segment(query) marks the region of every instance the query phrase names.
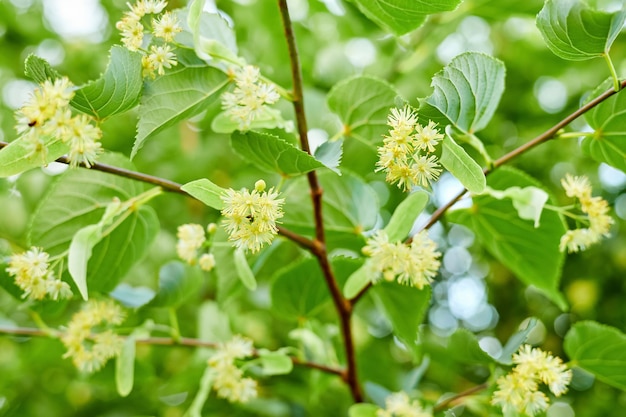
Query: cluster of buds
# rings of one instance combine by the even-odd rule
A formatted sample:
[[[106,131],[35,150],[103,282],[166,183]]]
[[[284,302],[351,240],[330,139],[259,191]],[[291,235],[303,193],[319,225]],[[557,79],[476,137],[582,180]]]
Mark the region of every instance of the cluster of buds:
[[[586,218],[589,224],[589,228],[579,228],[572,230],[568,230],[562,237],[560,243],[560,251],[576,252],[587,249],[590,246],[600,241],[602,237],[609,236],[610,228],[613,223],[613,219],[608,214],[609,209],[608,202],[600,197],[592,197],[592,188],[587,177],[583,176],[572,176],[568,174],[561,182],[565,190],[568,197],[576,198],[579,202],[581,211],[586,214]]]
[[[253,345],[251,340],[240,336],[235,336],[232,340],[219,346],[217,352],[209,359],[208,364],[211,369],[213,378],[213,387],[219,397],[224,398],[231,402],[237,402],[244,403],[257,396],[257,381],[248,377],[243,377],[243,370],[236,365],[236,360],[247,358],[253,355]]]
[[[391,243],[385,231],[380,230],[367,240],[366,246],[362,248],[363,253],[371,258],[369,264],[377,280],[396,281],[402,284],[416,287],[420,289],[429,284],[437,273],[440,266],[439,258],[441,254],[436,250],[436,244],[428,236],[425,230],[413,236],[411,243],[407,245],[401,242]]]
[[[174,42],[174,36],[182,30],[176,17],[169,11],[161,13],[168,4],[163,0],[139,0],[134,5],[129,5],[130,9],[116,25],[122,36],[122,42],[126,48],[132,51],[143,51],[142,63],[144,76],[155,78],[156,74],[161,75],[165,74],[165,69],[177,65],[176,55],[172,52],[172,48],[168,43]],[[149,25],[149,31],[153,35],[153,39],[158,39],[162,42],[157,45],[144,46],[145,25]],[[144,18],[148,14],[159,15],[148,22]]]
[[[70,147],[68,158],[73,166],[83,164],[89,167],[94,163],[96,158],[102,151],[100,140],[102,133],[100,129],[93,124],[93,118],[84,114],[73,116],[70,107],[70,102],[74,95],[73,86],[66,76],[55,80],[47,80],[37,88],[24,105],[16,113],[17,124],[15,129],[25,138],[29,148],[29,155],[41,154],[43,163],[46,163],[47,151],[47,144],[52,137],[65,143]]]
[[[215,266],[215,259],[213,253],[202,253],[199,257],[199,251],[203,246],[206,241],[205,229],[200,224],[185,224],[178,227],[177,232],[178,241],[176,247],[177,253],[180,258],[191,265],[197,264],[205,271],[211,271]],[[209,235],[213,235],[218,227],[213,223],[208,225],[206,230]]]
[[[437,180],[441,171],[437,158],[433,153],[437,144],[444,137],[436,128],[436,124],[430,120],[426,127],[418,123],[417,115],[412,108],[407,106],[402,109],[392,108],[388,118],[387,124],[391,127],[389,134],[383,138],[383,146],[378,148],[379,161],[377,163],[377,171],[386,171],[386,181],[392,184],[397,183],[397,187],[407,191],[416,186],[428,187],[430,183]]]
[[[111,326],[121,324],[126,316],[120,307],[112,301],[108,300],[104,301],[90,300],[84,305],[83,309],[73,315],[61,339],[67,350],[64,357],[71,358],[75,366],[83,372],[91,373],[101,369],[108,360],[120,354],[124,340],[110,329],[102,330],[96,334],[91,331],[96,327],[101,328],[106,324]]]

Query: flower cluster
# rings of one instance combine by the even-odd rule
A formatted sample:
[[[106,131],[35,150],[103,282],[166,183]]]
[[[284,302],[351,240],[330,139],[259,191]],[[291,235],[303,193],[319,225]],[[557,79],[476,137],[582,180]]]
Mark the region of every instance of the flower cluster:
[[[243,370],[238,368],[234,362],[238,359],[243,359],[253,355],[253,348],[251,340],[240,336],[236,336],[228,342],[220,345],[216,353],[209,359],[208,364],[213,373],[213,387],[219,397],[224,398],[231,402],[239,402],[244,403],[257,396],[257,383],[253,378],[243,377]]]
[[[385,409],[380,409],[376,412],[377,417],[431,417],[434,415],[422,407],[418,400],[411,401],[407,394],[404,392],[397,392],[399,393],[394,393],[388,396],[385,401]]]
[[[171,12],[167,11],[151,20],[151,32],[154,37],[162,40],[163,44],[150,46],[149,50],[143,50],[145,29],[142,19],[149,14],[160,14],[168,3],[163,0],[139,0],[133,5],[129,5],[130,9],[116,25],[122,36],[122,42],[126,48],[132,51],[142,50],[145,54],[142,58],[143,74],[155,79],[156,74],[161,75],[165,74],[165,69],[177,65],[176,55],[172,51],[172,47],[166,43],[172,43],[176,34],[182,31],[177,18]]]
[[[513,412],[522,412],[532,417],[548,408],[548,398],[543,392],[539,391],[539,383],[546,384],[551,392],[558,397],[566,392],[572,377],[572,372],[562,363],[561,359],[537,348],[532,348],[528,345],[523,345],[517,353],[513,355],[513,361],[516,365],[509,374],[501,377],[497,380],[498,390],[493,394],[492,404],[500,406],[505,414]]]
[[[279,194],[271,187],[269,191],[265,191],[266,185],[262,179],[255,183],[255,189],[251,192],[245,188],[240,191],[229,189],[226,195],[221,197],[225,204],[222,214],[226,217],[224,224],[229,235],[229,239],[234,242],[236,247],[254,252],[258,252],[265,244],[270,243],[278,232],[276,221],[283,216],[282,206],[285,200],[277,198]]]
[[[387,124],[391,127],[389,135],[384,137],[383,146],[378,148],[379,161],[377,163],[377,171],[386,171],[386,181],[392,184],[397,183],[397,187],[407,191],[416,186],[428,187],[432,182],[437,180],[441,171],[437,157],[433,154],[435,147],[444,136],[436,129],[436,124],[430,120],[426,127],[418,123],[417,114],[407,106],[402,109],[392,108],[388,118]]]
[[[89,167],[93,164],[96,158],[102,151],[100,140],[102,133],[100,129],[92,124],[93,118],[83,114],[72,117],[69,104],[74,95],[73,87],[69,79],[63,77],[55,80],[47,80],[37,88],[24,105],[16,113],[17,124],[16,128],[19,134],[23,134],[27,141],[30,155],[40,153],[45,163],[47,152],[46,139],[53,137],[69,145],[70,150],[68,157],[73,167],[82,163]]]
[[[48,296],[54,300],[72,297],[72,292],[68,284],[56,278],[53,271],[49,269],[49,254],[43,251],[39,248],[34,247],[29,250],[21,254],[16,254],[10,257],[9,265],[6,270],[14,279],[17,286],[24,291],[23,298],[27,298],[33,300],[40,300]]]
[[[234,75],[235,87],[233,91],[222,94],[222,106],[231,120],[237,123],[240,130],[248,130],[252,121],[256,118],[267,108],[266,105],[275,103],[281,98],[273,85],[261,81],[259,68],[248,65],[234,71]]]
[[[586,214],[589,224],[589,228],[579,228],[572,230],[568,230],[562,237],[560,243],[560,251],[576,252],[583,250],[600,241],[603,236],[608,236],[613,220],[608,214],[609,209],[608,202],[600,197],[592,197],[592,189],[587,177],[583,176],[578,177],[567,174],[565,178],[561,181],[562,185],[565,190],[568,197],[575,198],[579,201],[582,212]]]
[[[110,329],[104,330],[97,333],[92,333],[92,328],[101,327],[105,324],[112,325],[118,325],[122,323],[125,317],[121,308],[111,300],[104,301],[90,300],[84,306],[82,310],[74,314],[67,326],[67,330],[61,339],[67,350],[63,358],[70,357],[77,368],[82,371],[90,373],[101,369],[108,360],[119,355],[124,341]]]
[[[410,245],[406,245],[401,242],[391,243],[385,231],[379,230],[367,241],[367,245],[361,251],[371,257],[370,266],[378,279],[389,281],[397,280],[401,284],[413,286],[420,289],[429,284],[436,274],[440,266],[439,258],[441,254],[436,250],[436,245],[428,236],[425,230],[413,236]]]
[[[180,258],[191,265],[198,263],[202,270],[211,271],[215,265],[215,259],[213,254],[209,253],[204,253],[198,257],[198,251],[204,244],[206,240],[205,231],[201,225],[197,224],[185,224],[178,227],[177,232],[177,236],[178,240],[176,246],[177,253]],[[215,233],[216,229],[216,225],[212,223],[206,228],[209,235]]]

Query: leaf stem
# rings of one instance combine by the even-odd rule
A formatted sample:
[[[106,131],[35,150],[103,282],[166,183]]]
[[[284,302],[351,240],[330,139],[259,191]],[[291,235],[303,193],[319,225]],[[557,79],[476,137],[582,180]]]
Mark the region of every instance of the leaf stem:
[[[602,54],[609,68],[610,73],[613,80],[613,87],[616,92],[620,90],[623,86],[621,84],[615,68],[611,58],[608,51]]]
[[[189,347],[193,347],[214,348],[218,347],[218,343],[212,342],[208,342],[193,338],[181,337],[178,341],[171,337],[148,337],[144,338],[136,338],[136,344],[163,346],[177,345]],[[39,328],[9,327],[0,326],[0,334],[37,337],[63,338],[63,333],[57,331],[49,328],[46,330]],[[321,371],[330,374],[341,376],[345,373],[343,369],[304,360],[296,356],[289,356],[293,364],[304,367]],[[255,351],[254,355],[257,356],[259,354]],[[125,336],[120,337],[125,338]]]
[[[433,410],[435,413],[440,412],[447,408],[454,402],[464,397],[469,396],[486,389],[489,387],[489,383],[484,383],[468,389],[460,393],[446,399],[436,405]]]
[[[352,306],[343,296],[333,272],[329,260],[325,240],[325,234],[323,221],[322,200],[323,191],[320,185],[315,170],[307,174],[313,207],[315,231],[314,247],[310,250],[317,258],[333,300],[334,305],[339,317],[344,345],[347,367],[346,372],[342,376],[344,380],[349,386],[355,402],[363,402],[363,396],[357,375],[355,351],[351,325]],[[293,88],[292,98],[299,136],[302,150],[311,154],[308,138],[307,122],[305,113],[303,91],[302,74],[295,36],[286,0],[278,0],[278,4],[289,54]]]

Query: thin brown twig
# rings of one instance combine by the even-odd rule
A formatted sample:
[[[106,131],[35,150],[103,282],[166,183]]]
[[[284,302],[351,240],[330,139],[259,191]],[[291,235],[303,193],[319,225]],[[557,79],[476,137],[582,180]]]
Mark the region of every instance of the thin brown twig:
[[[556,137],[559,131],[584,114],[612,96],[622,91],[626,86],[626,79],[620,82],[620,90],[609,89],[597,97],[575,111],[541,134],[524,144],[494,161],[491,166],[484,169],[483,171],[486,176],[492,173],[499,167],[505,164],[535,147]],[[431,216],[426,224],[421,227],[419,231],[429,229],[442,218],[445,213],[458,201],[466,194],[467,190],[464,189],[443,205],[438,208]],[[356,304],[367,292],[373,284],[368,283],[360,292],[348,301],[352,305]]]
[[[448,398],[439,403],[434,407],[433,412],[436,413],[442,411],[448,407],[454,402],[462,398],[472,395],[485,389],[489,387],[489,383],[484,383],[468,389],[462,392]]]
[[[176,339],[169,337],[148,337],[135,339],[136,344],[164,346],[179,346],[194,347],[215,348],[219,346],[218,343],[202,341],[198,339],[183,337]],[[9,327],[0,326],[0,333],[9,335],[39,337],[48,337],[61,339],[65,333],[54,330],[50,331],[37,328]],[[290,356],[292,363],[299,366],[315,369],[331,374],[342,376],[345,371],[342,369],[304,360],[298,357]],[[254,350],[253,355],[258,357],[258,351]]]
[[[320,185],[316,172],[311,170],[307,175],[310,188],[315,226],[315,248],[311,251],[317,258],[337,312],[339,317],[344,345],[347,367],[346,372],[343,376],[350,389],[355,402],[363,402],[363,396],[357,374],[356,359],[351,324],[352,306],[344,297],[332,270],[328,257],[325,241],[325,234],[323,220],[322,200],[323,190]],[[293,88],[292,96],[298,131],[302,150],[310,154],[306,117],[304,105],[302,74],[293,26],[290,18],[287,0],[278,0],[278,4],[282,21],[289,54]]]

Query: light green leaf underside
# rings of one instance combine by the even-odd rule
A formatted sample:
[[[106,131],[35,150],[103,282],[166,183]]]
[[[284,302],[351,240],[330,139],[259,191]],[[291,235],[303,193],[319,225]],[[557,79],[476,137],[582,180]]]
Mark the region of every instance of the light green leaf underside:
[[[182,185],[181,189],[208,206],[218,210],[222,210],[224,206],[224,202],[221,198],[225,193],[226,190],[207,179],[198,179]]]
[[[323,206],[326,229],[329,233],[346,233],[356,235],[360,235],[362,231],[370,230],[376,223],[379,206],[377,194],[371,187],[355,174],[346,171],[340,178],[332,171],[319,172],[318,178],[324,191]],[[313,222],[311,204],[307,180],[304,176],[292,181],[290,186],[285,192],[285,199],[284,216],[282,220],[283,225],[289,229],[307,234],[313,234]]]
[[[465,225],[474,231],[488,251],[526,284],[535,286],[539,289],[562,309],[566,309],[566,303],[558,288],[565,255],[559,251],[560,238],[567,231],[562,219],[556,212],[545,210],[540,217],[540,227],[535,228],[532,221],[520,219],[510,200],[498,200],[488,196],[479,196],[474,198],[473,208],[451,212],[447,215],[450,221]],[[502,167],[489,176],[488,183],[491,188],[501,190],[514,186],[533,186],[541,188],[539,183],[522,172],[511,168]]]
[[[148,304],[152,307],[177,307],[183,304],[192,296],[198,293],[203,283],[203,278],[202,274],[198,268],[190,266],[178,261],[171,261],[163,265],[159,270],[159,286],[158,291],[154,299]]]
[[[380,408],[374,404],[365,403],[359,403],[351,406],[348,411],[348,417],[377,417],[377,412]]]
[[[433,106],[446,116],[453,125],[463,131],[472,133],[483,129],[491,119],[497,107],[504,90],[505,68],[501,61],[486,54],[475,52],[468,52],[457,56],[441,71],[434,76],[431,84],[434,89],[433,94],[425,99],[427,103]]]
[[[369,18],[383,28],[398,36],[405,34],[419,27],[424,21],[427,15],[441,12],[454,10],[460,4],[462,0],[438,0],[434,1],[416,0],[355,0],[361,11]]]
[[[256,278],[249,265],[244,251],[243,249],[239,248],[234,251],[234,261],[235,269],[239,278],[244,285],[247,289],[252,291],[256,289],[257,285]]]
[[[40,84],[47,80],[56,80],[57,78],[61,78],[61,76],[56,70],[51,67],[47,61],[42,58],[32,54],[30,54],[26,59],[24,65],[25,67],[24,72],[26,76],[32,79],[37,83]]]
[[[141,54],[116,45],[111,48],[109,63],[105,72],[100,78],[77,89],[71,104],[76,109],[99,119],[103,119],[128,110],[134,107],[138,104],[143,86]]]
[[[346,298],[350,299],[356,296],[367,285],[371,282],[374,276],[370,263],[369,265],[367,260],[366,263],[359,268],[349,276],[343,288],[343,293]]]
[[[388,131],[387,118],[390,108],[395,107],[395,100],[398,95],[397,91],[388,83],[380,79],[369,76],[356,76],[339,82],[332,88],[327,97],[327,104],[331,111],[338,115],[344,126],[346,136],[370,143],[376,143],[382,141],[382,137]]]
[[[227,83],[227,76],[217,69],[210,67],[185,67],[181,65],[169,71],[165,74],[146,84],[141,102],[141,116],[138,123],[136,139],[132,150],[131,157],[135,156],[148,138],[184,119],[194,116],[206,109],[209,104],[218,97],[220,93]]]
[[[69,152],[69,146],[58,139],[51,137],[44,137],[44,141],[47,151],[45,156],[40,153],[31,153],[29,142],[23,135],[4,148],[0,150],[0,178],[4,178],[46,165],[63,155]]]
[[[341,171],[339,169],[343,155],[343,138],[335,141],[329,141],[325,142],[316,149],[314,153],[314,158],[339,175],[341,175]]]
[[[263,374],[267,376],[289,374],[293,368],[293,360],[286,354],[279,351],[270,351],[263,349],[259,349],[259,357],[263,370]]]
[[[446,133],[442,142],[442,152],[440,160],[441,164],[453,175],[472,193],[477,194],[483,192],[486,186],[486,179],[482,169],[467,153],[460,145],[458,145],[450,135]]]
[[[387,234],[390,242],[396,242],[405,239],[411,230],[414,222],[418,215],[422,212],[429,200],[428,192],[420,191],[416,191],[404,199],[395,209],[387,225],[384,229]]]
[[[126,338],[122,346],[121,352],[116,359],[115,370],[115,378],[117,390],[120,396],[125,397],[129,395],[132,390],[134,383],[134,367],[136,346],[135,343],[135,337],[132,335]]]
[[[414,353],[414,357],[419,357],[420,345],[418,341],[418,331],[429,305],[431,294],[431,290],[429,286],[425,287],[422,290],[412,287],[403,286],[396,283],[380,282],[372,287],[370,292],[376,303],[383,313],[392,324],[394,334],[406,345],[407,349]]]
[[[283,139],[273,135],[249,131],[245,133],[237,131],[231,135],[231,147],[241,156],[252,163],[257,167],[268,172],[276,172],[284,176],[294,176],[306,173],[318,168],[324,167],[323,164],[305,152],[295,147]]]
[[[531,333],[535,328],[539,322],[538,318],[530,317],[523,322],[517,332],[510,336],[502,350],[501,354],[497,360],[500,363],[507,365],[512,365],[512,355],[518,351],[520,346],[525,343]]]
[[[547,0],[537,16],[536,24],[549,48],[555,55],[568,60],[585,60],[600,56],[608,52],[613,42],[619,33],[626,18],[626,13],[624,9],[611,13],[592,8],[585,1],[577,0]]]
[[[68,269],[71,276],[79,290],[81,295],[84,300],[88,300],[87,275],[87,270],[88,262],[92,254],[93,247],[102,239],[102,226],[98,224],[93,224],[80,229],[73,237],[70,244],[68,256]]]
[[[622,91],[601,103],[585,114],[585,118],[588,124],[596,131],[594,135],[585,138],[582,142],[582,147],[583,151],[591,156],[596,161],[606,163],[625,172],[626,172],[626,96]],[[607,80],[598,87],[590,96],[588,102],[605,91],[612,87],[612,80]]]
[[[574,364],[595,375],[599,380],[622,390],[626,390],[626,335],[617,329],[592,321],[584,321],[575,324],[566,335],[564,343],[564,349]]]

